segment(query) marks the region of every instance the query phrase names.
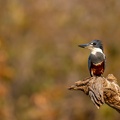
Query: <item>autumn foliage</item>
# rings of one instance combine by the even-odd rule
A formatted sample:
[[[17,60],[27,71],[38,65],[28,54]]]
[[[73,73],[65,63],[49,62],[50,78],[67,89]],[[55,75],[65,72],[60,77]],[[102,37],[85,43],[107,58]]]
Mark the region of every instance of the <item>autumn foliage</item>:
[[[81,50],[77,44],[86,43],[94,39],[98,39],[102,40],[104,47],[104,51],[107,57],[107,63],[104,75],[105,76],[109,73],[113,73],[119,80],[120,74],[119,66],[120,56],[119,54],[120,50],[119,44],[120,40],[120,13],[119,15],[120,8],[119,6],[120,2],[112,0],[108,1],[100,0],[99,1],[93,0],[89,1],[89,0],[41,0],[1,0],[0,3],[0,120],[108,120],[119,120],[119,114],[108,106],[104,106],[97,110],[89,99],[82,92],[75,92],[73,93],[67,90],[67,87],[76,81],[89,75],[87,67],[87,59],[89,52],[88,50]]]

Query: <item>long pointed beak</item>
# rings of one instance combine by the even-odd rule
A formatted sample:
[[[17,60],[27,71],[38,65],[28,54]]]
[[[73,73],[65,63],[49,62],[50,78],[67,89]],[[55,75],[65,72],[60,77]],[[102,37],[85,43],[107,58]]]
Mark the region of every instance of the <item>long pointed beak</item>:
[[[86,48],[90,45],[88,44],[80,44],[82,45],[78,45],[78,47],[85,48]]]

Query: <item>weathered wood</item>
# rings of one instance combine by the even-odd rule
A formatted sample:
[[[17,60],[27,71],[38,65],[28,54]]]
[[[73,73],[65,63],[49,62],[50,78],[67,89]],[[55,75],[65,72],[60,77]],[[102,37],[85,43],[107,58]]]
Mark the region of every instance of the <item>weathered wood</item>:
[[[83,91],[86,95],[89,95],[92,101],[99,110],[100,106],[104,104],[105,103],[111,107],[115,109],[119,112],[120,112],[120,88],[117,83],[117,79],[115,78],[113,74],[110,74],[106,77],[108,78],[101,77],[103,76],[99,77],[90,77],[85,79],[81,81],[77,81],[75,84],[68,88],[70,90],[79,90]]]

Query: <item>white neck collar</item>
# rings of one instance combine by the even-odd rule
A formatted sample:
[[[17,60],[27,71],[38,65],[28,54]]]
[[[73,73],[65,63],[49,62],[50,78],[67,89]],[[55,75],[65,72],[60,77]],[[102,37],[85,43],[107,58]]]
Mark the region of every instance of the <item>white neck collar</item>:
[[[103,53],[103,51],[99,48],[95,48],[91,49],[91,54],[95,55],[97,52]]]

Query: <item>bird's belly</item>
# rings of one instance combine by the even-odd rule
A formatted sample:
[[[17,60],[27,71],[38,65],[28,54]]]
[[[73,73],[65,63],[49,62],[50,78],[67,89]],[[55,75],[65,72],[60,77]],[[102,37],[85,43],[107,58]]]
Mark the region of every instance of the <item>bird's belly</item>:
[[[92,64],[91,67],[91,75],[94,76],[101,76],[104,72],[104,68],[105,70],[104,66],[104,62],[100,63],[102,64],[96,64],[98,65]]]

